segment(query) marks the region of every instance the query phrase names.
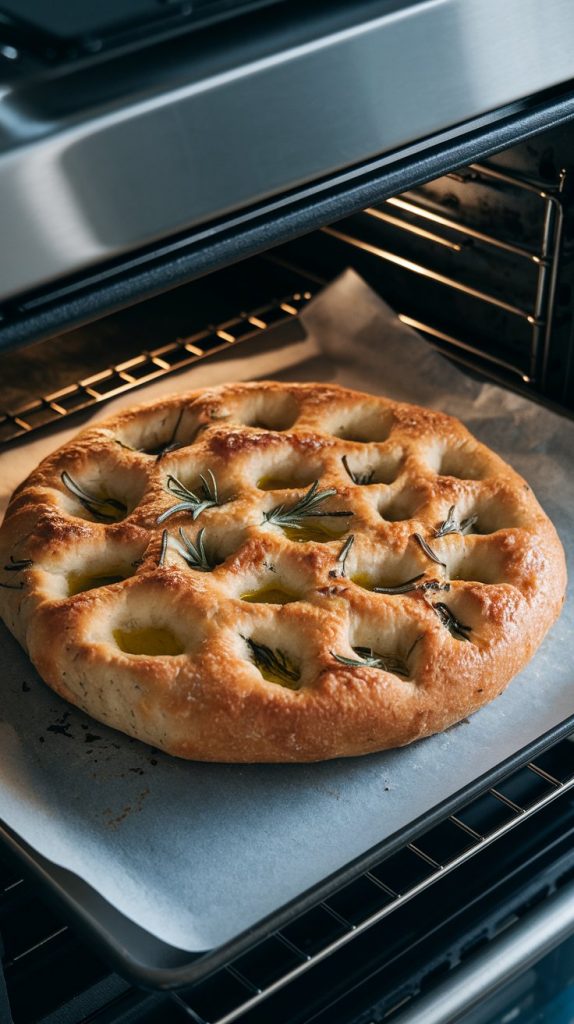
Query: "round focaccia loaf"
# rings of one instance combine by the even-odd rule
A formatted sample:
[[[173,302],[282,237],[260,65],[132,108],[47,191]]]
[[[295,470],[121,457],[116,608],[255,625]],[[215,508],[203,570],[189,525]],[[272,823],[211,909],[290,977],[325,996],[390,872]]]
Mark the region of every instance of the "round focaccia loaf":
[[[405,744],[449,727],[497,696],[530,658],[560,611],[566,583],[564,554],[556,532],[523,479],[451,416],[330,385],[259,382],[205,389],[140,406],[89,427],[41,463],[13,495],[0,534],[0,613],[50,688],[98,720],[175,755],[190,759],[239,762],[307,761],[360,754]]]

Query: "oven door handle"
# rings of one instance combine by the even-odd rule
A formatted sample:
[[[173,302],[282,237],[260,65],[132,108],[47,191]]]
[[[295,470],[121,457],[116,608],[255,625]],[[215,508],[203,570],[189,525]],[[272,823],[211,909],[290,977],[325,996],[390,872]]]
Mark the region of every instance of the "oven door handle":
[[[457,969],[437,987],[392,1019],[394,1024],[451,1024],[494,992],[503,984],[533,965],[564,940],[574,933],[574,883],[571,883],[530,912],[466,963]]]

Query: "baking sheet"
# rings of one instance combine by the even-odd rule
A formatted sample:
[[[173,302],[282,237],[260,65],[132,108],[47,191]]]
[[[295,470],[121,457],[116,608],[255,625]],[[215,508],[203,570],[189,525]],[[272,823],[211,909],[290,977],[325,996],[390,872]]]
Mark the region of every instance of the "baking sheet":
[[[570,655],[574,602],[570,595],[561,618],[530,664],[496,702],[447,732],[398,751],[308,766],[221,766],[179,762],[104,727],[64,703],[43,685],[19,647],[1,624],[2,705],[0,712],[0,818],[42,855],[78,874],[122,913],[165,942],[195,953],[220,945],[453,794],[574,712],[573,670]],[[107,404],[99,415],[173,391],[231,380],[262,377],[330,381],[438,408],[459,416],[476,436],[508,459],[529,482],[559,530],[571,566],[574,555],[574,423],[495,386],[478,383],[447,362],[395,316],[353,271],[348,271],[308,306],[302,318],[303,341],[281,330],[270,347],[266,339],[211,362]],[[0,512],[13,489],[42,456],[76,432],[75,426],[23,444],[1,458]]]

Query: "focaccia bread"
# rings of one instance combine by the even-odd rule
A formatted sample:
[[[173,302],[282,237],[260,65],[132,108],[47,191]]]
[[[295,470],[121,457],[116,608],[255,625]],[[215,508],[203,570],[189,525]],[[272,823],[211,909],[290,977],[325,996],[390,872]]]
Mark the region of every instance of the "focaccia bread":
[[[231,762],[306,761],[360,754],[401,745],[447,728],[493,699],[529,660],[561,610],[566,580],[564,555],[557,534],[524,480],[453,418],[434,411],[328,385],[257,382],[196,391],[132,409],[89,427],[41,463],[13,495],[0,534],[0,613],[45,681],[61,696],[104,723],[182,758]]]

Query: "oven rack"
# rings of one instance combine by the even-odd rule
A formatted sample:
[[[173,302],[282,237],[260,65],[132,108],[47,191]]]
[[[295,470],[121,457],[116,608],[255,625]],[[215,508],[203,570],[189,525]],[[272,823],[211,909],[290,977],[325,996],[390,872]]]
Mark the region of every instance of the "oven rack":
[[[473,185],[477,183],[520,193],[529,193],[543,204],[540,239],[536,247],[517,243],[478,229],[465,222],[440,213],[410,196],[400,195],[386,199],[379,207],[367,207],[362,214],[363,227],[354,218],[350,227],[338,225],[323,227],[322,232],[353,249],[399,268],[416,278],[427,278],[449,293],[458,292],[528,325],[530,337],[523,361],[504,359],[487,351],[477,341],[447,333],[431,321],[413,317],[406,308],[399,313],[400,319],[452,354],[478,361],[486,368],[499,371],[531,389],[546,390],[550,348],[564,221],[563,195],[566,184],[566,170],[561,170],[557,182],[551,186],[535,183],[521,176],[484,164],[472,163],[460,171],[446,176],[462,184]],[[511,304],[492,292],[463,283],[454,276],[441,273],[432,266],[432,247],[446,248],[460,254],[468,245],[479,246],[495,255],[505,253],[534,266],[536,273],[530,304]],[[406,234],[415,235],[431,247],[428,259],[406,259],[387,245],[374,244],[364,237],[373,222],[383,223]]]
[[[536,268],[536,283],[530,306],[519,306],[439,272],[432,266],[432,250],[425,260],[406,260],[394,250],[369,243],[356,229],[352,234],[338,227],[324,227],[321,232],[356,250],[401,268],[416,277],[423,277],[452,292],[459,292],[529,325],[530,339],[524,362],[511,362],[487,351],[473,340],[448,333],[428,318],[414,317],[410,309],[400,308],[399,318],[467,367],[476,365],[498,380],[515,382],[530,391],[546,389],[551,335],[564,222],[563,193],[567,176],[563,170],[555,187],[547,187],[483,164],[473,164],[451,176],[461,183],[484,183],[532,195],[543,204],[542,233],[539,246],[534,249],[473,228],[470,224],[443,215],[408,197],[398,196],[387,199],[381,208],[367,207],[360,216],[364,221],[390,224],[397,230],[420,237],[424,243],[460,251],[468,244],[478,244],[494,252],[509,253]],[[295,317],[321,284],[325,283],[325,276],[297,265],[298,274],[302,276],[302,288],[256,308],[153,349],[146,349],[137,355],[17,407],[0,411],[0,448],[73,415],[171,373],[184,369],[201,359],[260,334],[263,330]],[[268,258],[279,265],[293,265],[272,253]],[[414,217],[416,224],[404,218]]]
[[[216,324],[212,324],[186,337],[180,337],[157,348],[144,351],[133,357],[27,403],[14,410],[7,410],[0,414],[0,449],[21,438],[141,386],[188,367],[202,359],[254,338],[271,327],[276,327],[296,317],[314,294],[306,285],[305,281],[302,289]],[[316,288],[314,281],[310,287]]]
[[[426,890],[566,793],[574,789],[574,731],[565,739],[539,754],[525,765],[507,774],[497,783],[394,853],[387,856],[330,896],[316,904],[240,956],[231,960],[205,979],[184,990],[171,992],[171,997],[194,1024],[229,1024],[240,1019]],[[385,1020],[403,1008],[412,995],[399,1000],[385,1015]],[[477,825],[479,820],[492,822],[492,827]],[[401,884],[401,877],[411,881]]]
[[[349,935],[336,948],[349,947],[349,941],[367,937],[368,927],[421,893],[432,893],[432,885],[490,847],[498,839],[523,825],[530,835],[541,828],[539,812],[574,790],[574,732],[533,755],[528,765],[513,769],[455,812],[458,825],[449,817],[420,832],[415,840],[370,867],[370,871],[349,886],[298,917],[273,938],[274,963],[264,942],[250,950],[251,967],[245,967],[246,958],[237,958],[197,984],[173,993],[137,994],[127,981],[110,971],[48,905],[35,913],[31,900],[45,892],[24,875],[19,861],[3,847],[0,857],[0,927],[6,944],[4,968],[15,1024],[54,1024],[61,1019],[43,990],[50,975],[55,991],[78,1007],[73,1021],[108,1021],[107,1008],[128,1024],[133,1005],[157,1005],[157,1021],[218,1024],[240,1019],[250,1024],[275,1019],[266,1000],[276,993],[287,999],[284,987],[329,956],[333,944],[319,943],[325,922]],[[532,906],[572,879],[572,858],[559,864],[515,898],[509,912],[520,919]],[[385,1021],[402,1011],[432,978],[445,973],[444,952],[436,951],[434,960],[427,958],[414,987],[406,994],[398,981],[393,990],[383,989]],[[395,890],[400,889],[401,900],[379,915],[369,914],[368,904],[373,892],[385,899],[385,889],[379,885],[385,871],[387,879],[392,868]],[[459,957],[455,948],[449,966],[455,966],[484,941],[482,923],[474,936],[466,931]],[[507,929],[509,908],[496,912],[487,938],[494,939]],[[246,976],[263,964],[275,971],[268,984],[257,985]],[[312,952],[312,961],[305,960],[303,971],[293,970],[292,949],[304,946]],[[330,903],[343,898],[355,908],[355,920],[343,928],[344,915]],[[412,879],[415,870],[427,874],[415,885],[401,885],[399,879]],[[453,848],[453,835],[473,848],[467,852]],[[477,817],[483,822],[480,841],[472,833],[478,833]],[[2,980],[0,975],[0,1018],[2,1009]],[[489,819],[494,825],[490,830],[483,824]]]

